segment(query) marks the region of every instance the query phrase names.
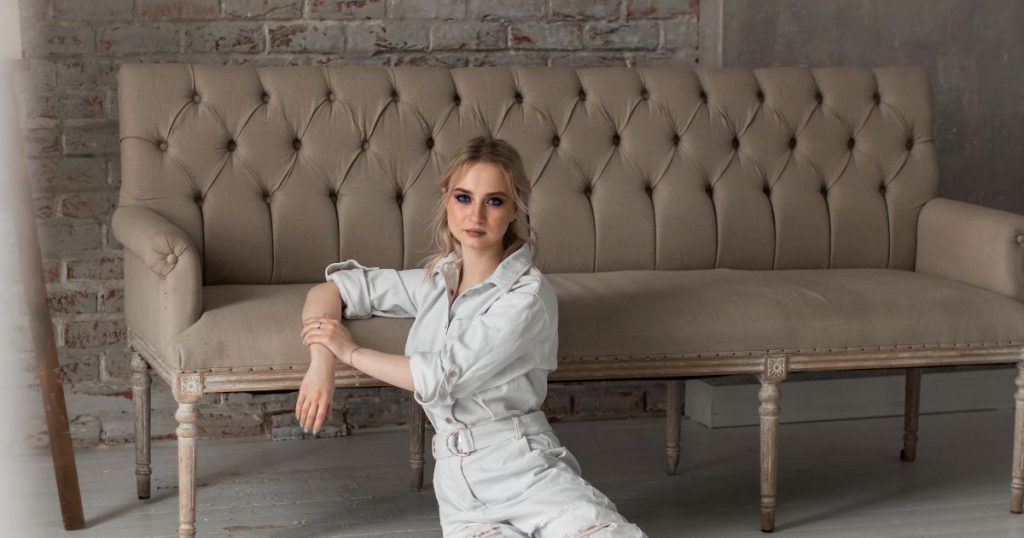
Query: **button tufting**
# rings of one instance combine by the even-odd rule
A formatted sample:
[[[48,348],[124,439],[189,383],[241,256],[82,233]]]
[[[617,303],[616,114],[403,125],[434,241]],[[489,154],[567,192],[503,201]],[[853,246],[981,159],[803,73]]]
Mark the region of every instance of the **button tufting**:
[[[585,186],[585,187],[583,192],[585,196],[590,197],[592,193],[592,189],[590,185]]]
[[[460,95],[456,94],[455,93],[453,100],[455,105],[457,106],[461,105],[462,100],[461,99]]]
[[[168,147],[168,145],[166,141],[163,141],[159,142],[158,147],[161,151],[167,151]]]
[[[880,193],[884,194],[885,193],[887,189],[885,184],[883,183],[879,185],[879,189]]]
[[[905,147],[908,151],[912,149],[914,142],[912,138],[908,138],[905,144]]]
[[[612,140],[613,145],[619,145],[621,141],[620,135],[616,133],[616,134],[613,135]]]
[[[301,149],[302,145],[301,139],[295,138],[292,143],[294,149],[297,150]]]
[[[640,95],[642,99],[647,100],[649,97],[649,93],[646,88],[644,90],[643,88],[640,94]]]
[[[403,203],[404,197],[402,193],[398,191],[395,198],[396,202],[400,205]]]
[[[399,100],[399,96],[397,90],[398,89],[392,88],[390,96],[393,100],[397,101]]]
[[[788,147],[791,149],[795,148],[796,144],[796,140],[795,137],[791,137],[788,142]]]
[[[680,139],[680,135],[678,133],[674,133],[672,137],[672,142],[674,145],[679,143]]]
[[[738,149],[739,145],[740,145],[739,141],[737,137],[733,137],[731,144],[733,148],[734,149]]]
[[[767,195],[769,195],[771,191],[771,189],[769,185],[765,184],[763,187],[763,193]]]
[[[823,96],[820,91],[819,91],[815,93],[815,99],[818,104],[822,104],[823,100]]]
[[[361,149],[364,151],[368,149],[369,144],[367,139],[363,139],[361,143]]]
[[[702,102],[707,103],[708,99],[708,97],[706,93],[703,89],[699,89],[699,97]]]
[[[332,201],[336,201],[338,197],[338,196],[337,192],[333,191],[330,191],[329,193],[329,197]]]
[[[760,90],[758,90],[756,94],[756,97],[759,102],[763,103],[765,99],[764,93]]]
[[[200,103],[201,99],[200,95],[197,93],[193,93],[192,98],[192,102],[197,104]]]
[[[649,184],[648,184],[646,185],[645,186],[645,191],[649,196],[653,191],[653,186]]]
[[[828,192],[828,188],[826,185],[822,185],[820,191],[820,192],[823,196],[827,196]]]
[[[167,264],[174,264],[178,261],[178,257],[173,253],[167,255],[166,260]]]
[[[194,202],[198,204],[201,204],[202,202],[202,197],[200,193],[195,193],[194,198]]]
[[[852,149],[855,145],[855,139],[851,137],[851,138],[848,139],[847,144],[848,148]]]
[[[268,194],[264,194],[263,199],[264,202],[268,204],[270,204],[271,200],[271,196]]]
[[[517,91],[514,95],[514,98],[517,103],[522,103],[523,101],[523,97],[521,93]]]
[[[328,101],[333,102],[336,100],[336,97],[334,92],[333,91],[329,91],[327,95],[327,97]]]
[[[580,101],[586,101],[586,97],[587,97],[586,93],[582,90],[580,90],[578,94],[578,99],[579,97]]]
[[[227,143],[226,148],[229,152],[234,152],[237,147],[237,143],[233,140],[229,140]]]
[[[426,145],[428,149],[434,147],[434,140],[432,137],[428,137],[428,138],[426,141]]]
[[[552,138],[552,142],[551,142],[554,147],[558,147],[560,144],[560,139],[557,135]]]
[[[270,98],[268,94],[264,92],[264,93],[261,94],[261,99],[263,103],[269,103]]]
[[[880,104],[880,96],[878,92],[875,92],[872,97],[873,99],[874,104],[876,105]]]
[[[1024,245],[1024,234],[1018,234],[1016,237],[1016,242],[1020,245]]]
[[[708,195],[712,195],[713,193],[713,187],[710,183],[705,186],[705,191]]]

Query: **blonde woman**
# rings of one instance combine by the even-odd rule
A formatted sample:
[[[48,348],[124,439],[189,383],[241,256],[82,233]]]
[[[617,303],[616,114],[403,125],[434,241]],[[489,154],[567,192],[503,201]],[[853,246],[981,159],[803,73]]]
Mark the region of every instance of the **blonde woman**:
[[[331,412],[335,359],[373,377],[412,392],[433,426],[432,452],[436,462],[433,479],[444,537],[570,537],[647,536],[620,515],[612,501],[582,478],[577,459],[561,444],[540,409],[546,395],[547,374],[557,368],[557,300],[551,285],[532,263],[536,242],[526,218],[531,187],[515,148],[503,140],[480,136],[468,142],[453,158],[440,180],[441,200],[435,212],[434,228],[438,251],[421,269],[399,270],[363,266],[353,259],[330,264],[325,271],[326,282],[310,290],[303,311],[302,340],[310,349],[311,363],[299,391],[296,413],[303,427],[317,432]],[[416,318],[409,335],[405,355],[393,355],[359,346],[339,319],[349,319],[374,316]]]

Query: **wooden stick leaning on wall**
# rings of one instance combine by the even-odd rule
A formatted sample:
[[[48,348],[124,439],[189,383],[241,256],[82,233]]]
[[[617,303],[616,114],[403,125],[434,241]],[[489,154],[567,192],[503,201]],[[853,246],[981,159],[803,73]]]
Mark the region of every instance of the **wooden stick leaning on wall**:
[[[68,530],[84,529],[84,518],[74,453],[62,384],[58,376],[60,367],[48,304],[36,224],[31,210],[33,203],[27,177],[22,144],[23,140],[13,80],[16,72],[29,70],[27,62],[15,60],[1,60],[0,65],[0,121],[0,128],[5,129],[0,138],[0,162],[3,178],[9,185],[7,194],[13,208],[13,229],[18,245],[17,251],[26,300],[29,310],[31,331],[37,359],[37,373],[44,406],[64,528]]]

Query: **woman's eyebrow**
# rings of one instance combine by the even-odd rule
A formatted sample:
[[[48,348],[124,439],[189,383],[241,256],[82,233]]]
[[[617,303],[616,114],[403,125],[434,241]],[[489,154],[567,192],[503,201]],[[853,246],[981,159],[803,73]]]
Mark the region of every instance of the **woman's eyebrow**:
[[[487,193],[485,196],[499,195],[508,197],[506,193],[501,191],[497,191],[499,192],[495,192]],[[462,188],[455,188],[454,191],[459,191],[464,192],[468,194],[474,194],[470,191]]]

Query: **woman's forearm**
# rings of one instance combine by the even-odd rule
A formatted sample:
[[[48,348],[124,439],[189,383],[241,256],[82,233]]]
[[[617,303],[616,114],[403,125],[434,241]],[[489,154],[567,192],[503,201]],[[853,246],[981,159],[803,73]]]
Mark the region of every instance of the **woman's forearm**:
[[[330,282],[318,284],[309,290],[302,312],[302,319],[304,323],[308,319],[325,316],[340,320],[344,303],[336,285]],[[319,344],[311,344],[309,350],[311,359],[334,360],[334,355],[326,346]]]
[[[355,368],[362,372],[379,380],[410,391],[414,389],[409,357],[402,355],[390,354],[360,346],[351,356]],[[350,355],[346,355],[342,360],[347,363]]]

